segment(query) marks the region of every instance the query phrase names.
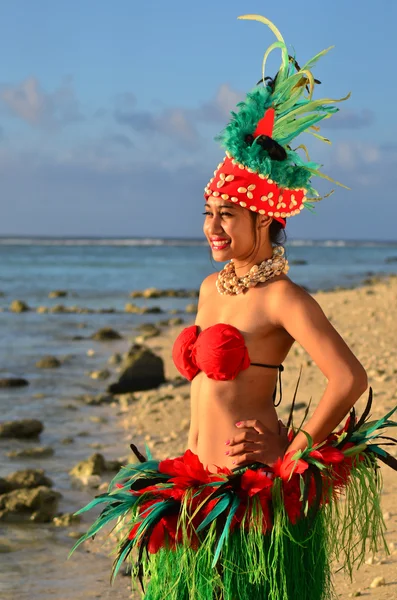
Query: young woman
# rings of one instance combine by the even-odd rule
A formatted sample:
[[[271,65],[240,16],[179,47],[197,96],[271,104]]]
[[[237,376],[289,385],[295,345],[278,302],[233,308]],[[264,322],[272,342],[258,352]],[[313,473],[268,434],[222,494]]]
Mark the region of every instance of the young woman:
[[[141,582],[145,600],[330,600],[333,596],[330,561],[336,556],[349,573],[364,560],[367,549],[375,550],[384,530],[380,501],[379,459],[397,470],[397,462],[381,447],[384,437],[378,434],[387,426],[395,426],[390,412],[377,422],[367,423],[372,395],[360,420],[352,410],[344,428],[334,431],[368,386],[365,370],[311,296],[287,277],[288,267],[281,238],[287,220],[317,200],[311,181],[313,175],[322,176],[318,164],[291,148],[291,142],[304,130],[319,137],[317,123],[337,111],[331,99],[312,100],[315,81],[311,70],[324,51],[301,68],[289,55],[279,30],[266,18],[247,15],[268,25],[278,40],[267,50],[280,49],[282,56],[281,68],[273,80],[263,75],[259,85],[249,93],[219,138],[227,153],[206,187],[204,232],[216,261],[227,262],[225,269],[206,278],[201,286],[196,323],[182,331],[174,343],[173,358],[178,369],[191,383],[191,422],[187,451],[181,456],[159,461],[131,446],[140,463],[122,468],[106,493],[93,500],[83,511],[104,502],[105,508],[77,545],[111,521],[118,523],[119,541],[114,573],[127,557],[132,563],[132,572]],[[303,427],[293,427],[293,405],[286,425],[278,420],[276,408],[281,399],[281,366],[295,340],[305,348],[328,380],[324,394]],[[338,502],[342,492],[346,502]]]
[[[282,273],[237,295],[221,295],[216,286],[218,273],[207,276],[201,286],[196,324],[205,335],[214,324],[230,324],[243,336],[251,363],[247,362],[235,378],[227,378],[229,357],[220,344],[215,350],[226,364],[225,377],[209,378],[203,370],[194,377],[191,388],[191,424],[188,447],[198,455],[202,462],[215,470],[214,465],[233,467],[256,461],[269,465],[286,452],[304,449],[308,441],[303,433],[298,433],[289,446],[285,434],[281,436],[273,397],[279,369],[295,341],[304,347],[328,380],[325,392],[315,411],[305,425],[305,431],[310,434],[314,442],[322,442],[342,420],[367,387],[367,377],[364,368],[328,320],[314,298]],[[226,262],[232,260],[236,277],[244,277],[254,266],[271,259],[282,225],[271,217],[252,212],[230,201],[210,195],[205,206],[204,232],[216,261]],[[206,349],[206,361],[212,361],[211,347]],[[225,344],[231,341],[226,337],[221,342]],[[221,325],[218,331],[230,329]]]

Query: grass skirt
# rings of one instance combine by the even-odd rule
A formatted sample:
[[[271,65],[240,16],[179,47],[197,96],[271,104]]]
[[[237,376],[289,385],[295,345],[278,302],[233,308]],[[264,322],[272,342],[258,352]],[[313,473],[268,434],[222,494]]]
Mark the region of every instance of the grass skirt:
[[[74,548],[110,522],[116,527],[118,540],[112,575],[116,574],[124,560],[130,561],[133,578],[140,581],[145,600],[330,600],[334,598],[330,563],[336,558],[351,576],[353,568],[361,565],[368,551],[375,552],[382,546],[388,551],[384,538],[385,526],[380,505],[381,479],[378,460],[397,470],[397,461],[381,446],[395,444],[396,440],[381,435],[383,428],[397,425],[390,417],[397,407],[378,421],[368,422],[372,396],[371,389],[368,404],[361,418],[357,419],[353,408],[344,427],[319,444],[313,444],[309,436],[306,450],[287,454],[270,466],[256,463],[231,470],[218,467],[216,474],[209,471],[189,449],[181,456],[160,461],[142,455],[135,445],[130,445],[140,462],[122,468],[110,485],[108,492],[97,497],[79,513],[101,504],[106,504],[100,515]],[[289,436],[291,441],[297,432],[291,423],[291,410]]]

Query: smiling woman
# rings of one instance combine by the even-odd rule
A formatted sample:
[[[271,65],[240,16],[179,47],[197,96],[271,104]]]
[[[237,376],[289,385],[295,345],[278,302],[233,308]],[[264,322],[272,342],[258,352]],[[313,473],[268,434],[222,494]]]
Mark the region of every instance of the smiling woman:
[[[317,165],[290,148],[291,141],[304,130],[321,139],[316,123],[336,112],[332,99],[312,100],[315,81],[311,69],[325,50],[301,67],[289,55],[279,30],[264,17],[247,15],[268,25],[278,39],[265,53],[265,61],[272,49],[280,49],[283,61],[275,78],[265,77],[247,96],[220,137],[227,154],[205,189],[204,233],[215,261],[229,262],[220,273],[209,275],[201,284],[196,322],[182,331],[173,346],[173,359],[181,374],[191,381],[191,418],[187,450],[183,455],[159,461],[131,446],[140,463],[122,468],[107,492],[94,499],[82,512],[104,502],[105,508],[78,545],[112,520],[118,521],[119,544],[114,566],[114,574],[126,558],[132,562],[132,574],[140,579],[146,600],[330,600],[334,597],[330,561],[336,556],[348,572],[362,563],[369,546],[374,552],[382,541],[384,526],[380,504],[381,481],[378,471],[379,459],[397,470],[397,461],[383,449],[383,428],[397,425],[390,418],[395,409],[376,422],[367,423],[373,393],[370,388],[366,412],[357,420],[353,406],[368,387],[366,371],[313,298],[287,276],[289,267],[280,238],[288,218],[311,206],[318,197],[310,182],[313,175],[322,176]],[[293,425],[294,404],[286,425],[278,418],[276,407],[281,400],[281,365],[296,342],[305,348],[328,381],[323,396],[303,427]],[[280,396],[276,403],[276,388],[279,375]],[[339,423],[351,412],[344,426]],[[344,492],[345,504],[338,502]]]

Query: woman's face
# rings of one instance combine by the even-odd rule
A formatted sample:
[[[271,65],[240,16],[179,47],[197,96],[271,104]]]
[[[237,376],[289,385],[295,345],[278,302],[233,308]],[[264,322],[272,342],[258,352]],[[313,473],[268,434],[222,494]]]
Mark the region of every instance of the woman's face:
[[[252,252],[255,243],[253,223],[251,216],[248,210],[218,197],[209,196],[205,205],[205,218],[203,228],[204,233],[211,248],[214,260],[222,262],[226,262],[233,258],[239,260],[245,260]]]

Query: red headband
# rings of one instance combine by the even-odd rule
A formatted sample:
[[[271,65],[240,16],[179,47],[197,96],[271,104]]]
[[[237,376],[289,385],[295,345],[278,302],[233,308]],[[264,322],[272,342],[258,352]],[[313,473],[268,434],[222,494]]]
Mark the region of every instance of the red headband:
[[[225,200],[233,202],[254,212],[271,217],[280,222],[285,227],[286,223],[285,218],[298,214],[304,207],[306,189],[290,189],[278,187],[276,183],[267,176],[255,173],[229,156],[227,156],[214,173],[214,177],[210,181],[205,189],[204,196],[207,200],[208,196],[220,197]]]

